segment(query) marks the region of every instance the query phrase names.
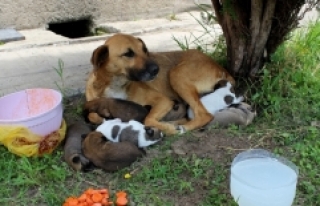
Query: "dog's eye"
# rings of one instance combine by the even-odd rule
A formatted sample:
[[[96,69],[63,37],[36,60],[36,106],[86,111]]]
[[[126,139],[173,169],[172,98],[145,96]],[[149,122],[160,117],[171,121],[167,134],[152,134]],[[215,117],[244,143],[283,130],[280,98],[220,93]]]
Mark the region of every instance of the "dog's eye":
[[[131,57],[129,58],[134,57],[135,53],[130,49],[125,53],[124,52],[123,56],[129,57]]]

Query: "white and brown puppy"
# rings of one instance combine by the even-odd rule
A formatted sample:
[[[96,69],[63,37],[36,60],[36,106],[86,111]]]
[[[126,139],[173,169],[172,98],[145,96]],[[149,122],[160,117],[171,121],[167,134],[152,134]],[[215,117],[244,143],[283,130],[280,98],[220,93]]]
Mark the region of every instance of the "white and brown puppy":
[[[233,104],[238,104],[244,100],[243,96],[237,97],[236,95],[233,88],[232,84],[226,80],[222,80],[220,81],[219,82],[220,88],[217,89],[212,92],[201,97],[200,100],[209,113],[213,115],[217,112],[228,107],[229,106]],[[188,111],[188,118],[193,119],[194,115],[193,111],[189,108]]]
[[[214,120],[209,123],[208,126],[212,125],[216,125],[224,127],[228,126],[232,124],[237,125],[241,125],[246,126],[252,123],[252,122],[256,115],[256,111],[255,110],[252,106],[244,102],[239,103],[241,104],[236,104],[232,105],[225,109],[219,111],[215,113],[215,117]]]
[[[111,120],[105,120],[102,124],[97,127],[96,131],[100,132],[109,140],[113,142],[122,142],[126,141],[130,142],[139,147],[146,147],[156,143],[163,138],[163,134],[160,130],[156,128],[146,127],[138,121],[132,120],[128,122],[123,122],[118,118]]]
[[[91,162],[82,154],[82,135],[87,134],[91,131],[90,127],[86,124],[82,122],[77,122],[67,127],[67,130],[65,143],[63,152],[63,158],[68,165],[72,168],[77,171],[88,171],[92,169],[93,169]]]

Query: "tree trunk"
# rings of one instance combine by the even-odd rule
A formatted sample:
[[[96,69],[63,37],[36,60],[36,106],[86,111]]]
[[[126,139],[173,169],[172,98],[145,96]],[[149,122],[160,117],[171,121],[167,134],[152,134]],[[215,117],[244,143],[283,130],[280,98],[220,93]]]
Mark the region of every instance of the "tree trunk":
[[[304,13],[318,4],[320,0],[211,0],[213,5],[218,23],[221,25],[227,46],[227,69],[235,76],[249,78],[255,78],[267,60],[269,60],[271,54],[275,52],[276,48],[284,41],[287,35],[292,29],[297,27],[299,20],[303,17]],[[308,6],[301,13],[301,7],[307,3]]]

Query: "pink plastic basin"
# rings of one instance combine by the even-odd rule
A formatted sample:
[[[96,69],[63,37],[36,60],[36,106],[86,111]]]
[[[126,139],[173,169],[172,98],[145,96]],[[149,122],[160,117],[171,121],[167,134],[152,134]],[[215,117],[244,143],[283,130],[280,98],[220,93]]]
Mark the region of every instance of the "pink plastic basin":
[[[0,98],[0,125],[22,125],[27,127],[36,134],[43,136],[45,136],[59,129],[61,125],[63,112],[62,99],[61,93],[55,90],[49,89],[35,88],[37,89],[28,89],[10,94],[4,96]]]

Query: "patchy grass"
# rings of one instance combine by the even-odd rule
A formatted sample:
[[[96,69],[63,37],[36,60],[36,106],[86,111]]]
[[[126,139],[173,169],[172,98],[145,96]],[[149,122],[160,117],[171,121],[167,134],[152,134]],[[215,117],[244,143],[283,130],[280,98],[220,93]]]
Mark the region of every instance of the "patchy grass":
[[[6,148],[0,146],[0,194],[2,194],[0,201],[1,205],[61,205],[66,197],[80,194],[89,187],[101,188],[108,187],[112,193],[121,189],[129,192],[131,205],[211,205],[236,205],[229,194],[229,181],[230,165],[233,157],[238,153],[249,148],[265,148],[289,158],[299,167],[300,171],[298,187],[295,205],[320,205],[319,187],[320,182],[318,165],[320,161],[319,123],[320,119],[320,97],[319,93],[320,83],[319,57],[320,45],[320,22],[310,25],[309,30],[298,30],[293,33],[289,41],[282,45],[272,57],[272,62],[268,64],[262,72],[262,78],[258,85],[252,85],[246,94],[259,109],[258,115],[253,124],[245,128],[233,126],[227,129],[212,128],[204,132],[195,131],[181,136],[169,137],[160,144],[148,148],[146,156],[131,166],[115,173],[108,173],[98,170],[88,173],[78,173],[73,171],[61,160],[62,152],[62,147],[58,148],[53,154],[40,158],[24,158],[18,157],[8,152]],[[65,99],[65,117],[69,123],[80,116],[84,96],[79,96]],[[57,69],[59,75],[63,76],[63,65],[60,63]],[[222,57],[221,53],[217,50],[209,54],[215,57]],[[181,155],[176,152],[177,147],[184,150],[187,154]],[[131,174],[131,178],[123,178],[127,173]],[[60,85],[64,92],[63,80]]]
[[[94,28],[93,36],[99,36],[109,34],[113,32],[111,31],[110,30],[110,29],[102,27],[98,27]]]

